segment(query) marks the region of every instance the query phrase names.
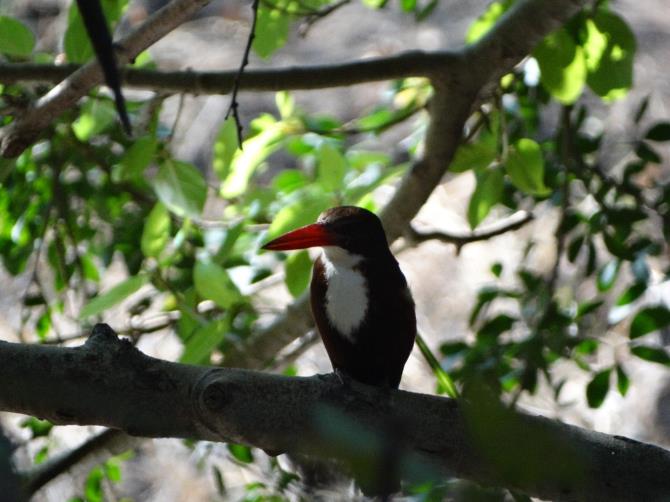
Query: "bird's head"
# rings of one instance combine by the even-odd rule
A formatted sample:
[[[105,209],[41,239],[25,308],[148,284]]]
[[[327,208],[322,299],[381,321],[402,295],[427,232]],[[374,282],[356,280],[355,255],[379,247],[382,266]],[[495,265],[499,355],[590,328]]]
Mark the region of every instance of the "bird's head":
[[[303,249],[311,247],[339,247],[352,254],[366,256],[388,250],[387,240],[380,220],[375,214],[363,208],[352,206],[339,206],[324,211],[314,223],[289,232],[265,244],[262,249],[275,250],[286,250]]]

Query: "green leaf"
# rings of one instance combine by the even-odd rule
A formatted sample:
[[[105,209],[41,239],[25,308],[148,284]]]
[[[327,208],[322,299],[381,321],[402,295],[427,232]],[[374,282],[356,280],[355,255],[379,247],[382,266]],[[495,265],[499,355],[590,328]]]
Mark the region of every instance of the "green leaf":
[[[640,345],[635,347],[631,348],[631,353],[640,358],[647,361],[665,365],[666,366],[670,366],[670,355],[668,355],[667,351],[661,348]]]
[[[262,58],[267,58],[271,55],[278,49],[284,46],[288,38],[290,19],[288,15],[279,10],[272,9],[262,4],[258,8],[256,29],[252,47],[257,54]]]
[[[162,163],[152,183],[157,196],[170,211],[181,217],[199,217],[203,209],[207,194],[207,185],[200,171],[191,164],[170,159]]]
[[[219,180],[224,181],[229,173],[232,160],[237,152],[239,151],[237,126],[233,117],[230,117],[224,121],[218,134],[213,147],[213,169]]]
[[[32,436],[32,438],[48,436],[54,425],[49,421],[40,419],[33,417],[28,417],[20,422],[20,427],[30,429]]]
[[[236,460],[243,463],[253,463],[254,459],[251,449],[247,446],[239,444],[228,443],[227,446],[229,451]]]
[[[496,142],[492,135],[485,135],[477,141],[459,146],[449,167],[450,171],[456,173],[464,172],[471,169],[475,171],[480,171],[486,168],[496,159],[497,151]]]
[[[670,310],[666,307],[662,305],[657,305],[643,308],[639,311],[632,320],[629,332],[629,338],[634,339],[664,328],[670,325]]]
[[[592,408],[597,408],[601,406],[609,390],[611,369],[604,370],[596,374],[586,388],[586,394],[588,406]]]
[[[35,38],[31,31],[22,23],[18,20],[7,16],[0,16],[0,53],[11,56],[26,57],[30,56],[33,50],[35,43]]]
[[[330,207],[334,201],[323,193],[309,193],[290,205],[285,206],[277,213],[268,230],[267,239],[272,239],[286,232],[308,224],[314,223],[321,212]]]
[[[516,320],[515,318],[505,314],[500,314],[489,320],[478,330],[477,335],[478,337],[491,338],[497,337],[504,332],[510,330]]]
[[[157,258],[168,243],[170,236],[170,216],[166,207],[159,201],[150,212],[144,224],[144,228],[141,238],[141,249],[144,256]]]
[[[103,491],[102,482],[104,478],[104,473],[102,468],[98,466],[93,468],[89,473],[85,482],[85,497],[88,502],[103,502],[104,493]]]
[[[591,300],[589,301],[581,302],[578,306],[576,314],[576,318],[580,318],[594,311],[600,307],[604,302],[603,300]]]
[[[286,260],[284,265],[285,269],[285,280],[287,288],[293,297],[299,296],[307,287],[309,283],[311,275],[312,263],[308,253],[305,249],[299,252],[291,254]]]
[[[203,298],[212,300],[218,305],[225,309],[230,307],[241,300],[242,296],[238,288],[229,276],[227,270],[214,263],[200,261],[196,263],[193,274],[194,284],[197,292]]]
[[[617,389],[621,396],[625,396],[630,386],[630,380],[628,376],[621,365],[619,363],[616,367],[617,381]]]
[[[266,120],[261,121],[263,130],[258,134],[244,141],[243,149],[236,151],[230,164],[230,168],[226,178],[223,182],[220,191],[223,198],[232,198],[240,196],[247,190],[250,179],[265,159],[281,145],[281,140],[286,136],[285,125],[281,122],[276,122],[272,117],[266,117]]]
[[[148,280],[147,275],[137,275],[129,278],[113,287],[106,292],[90,300],[81,310],[79,314],[79,319],[84,319],[91,316],[97,315],[121,302],[129,296],[139,290]]]
[[[644,141],[640,141],[637,146],[635,151],[639,158],[648,162],[660,164],[662,162],[662,158],[660,156],[648,143]]]
[[[588,70],[587,83],[594,92],[606,100],[618,99],[626,95],[633,83],[633,66],[636,49],[636,43],[635,36],[629,26],[620,16],[609,10],[599,9],[593,17],[586,20],[586,39],[584,45],[584,50],[586,65]]]
[[[508,9],[512,2],[508,1],[504,1],[500,2],[492,2],[487,8],[470,26],[466,34],[465,41],[468,44],[472,44],[481,38],[491,29],[506,10]]]
[[[318,170],[318,175],[317,180],[326,192],[336,191],[342,188],[343,182],[347,169],[347,163],[345,157],[341,154],[339,150],[329,143],[324,142],[319,149],[318,156],[319,161]]]
[[[467,214],[469,225],[474,229],[481,223],[488,214],[493,206],[502,199],[504,178],[502,169],[498,168],[484,170],[477,178],[477,182],[476,187],[470,199]]]
[[[111,100],[105,99],[90,99],[85,102],[80,115],[72,124],[72,128],[76,136],[80,141],[87,142],[94,136],[100,133],[116,122],[116,110]]]
[[[653,141],[660,141],[658,142],[670,141],[670,122],[660,122],[653,125],[647,132],[645,136],[645,139]]]
[[[275,102],[279,112],[282,119],[290,118],[294,114],[295,110],[295,101],[293,97],[289,92],[285,91],[280,91],[275,94]]]
[[[179,360],[185,364],[208,364],[212,352],[221,344],[230,328],[229,323],[226,319],[220,319],[197,328],[190,336],[185,344],[183,352]]]
[[[617,279],[620,267],[620,261],[615,258],[606,264],[598,273],[596,285],[597,285],[598,290],[602,292],[607,291],[611,288]]]
[[[445,393],[450,397],[455,399],[459,397],[458,391],[453,381],[449,375],[439,363],[437,359],[426,343],[421,334],[417,333],[416,339],[415,341],[423,356],[430,366],[438,381],[438,391],[441,393]]]
[[[644,283],[635,283],[622,293],[616,301],[615,306],[622,306],[627,305],[638,299],[646,290],[648,286]]]
[[[89,280],[95,282],[99,282],[100,278],[98,268],[95,263],[91,254],[90,253],[86,253],[81,255],[80,259],[84,274],[84,277]]]
[[[131,179],[142,178],[145,170],[153,160],[158,146],[157,140],[150,136],[144,136],[137,139],[121,158],[118,168],[114,170],[113,181],[118,182]]]
[[[532,195],[547,195],[550,191],[544,184],[544,162],[540,146],[533,140],[526,138],[521,138],[513,144],[505,163],[505,168],[512,182],[516,187],[525,192]]]
[[[581,94],[584,85],[586,81],[587,72],[585,60],[582,48],[576,44],[566,28],[561,28],[545,38],[533,51],[533,55],[537,61],[540,68],[541,76],[540,80],[545,89],[560,102],[564,104],[573,104]]]

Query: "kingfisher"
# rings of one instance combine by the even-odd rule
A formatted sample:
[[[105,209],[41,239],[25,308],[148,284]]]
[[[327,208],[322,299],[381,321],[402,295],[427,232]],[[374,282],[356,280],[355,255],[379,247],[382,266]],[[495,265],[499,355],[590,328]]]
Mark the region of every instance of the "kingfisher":
[[[414,303],[404,275],[390,250],[381,221],[375,214],[363,208],[352,206],[339,206],[327,210],[320,215],[315,223],[296,229],[265,244],[263,250],[291,250],[321,247],[322,252],[314,264],[310,289],[312,314],[334,370],[339,373],[366,384],[397,389],[416,336],[416,319]]]

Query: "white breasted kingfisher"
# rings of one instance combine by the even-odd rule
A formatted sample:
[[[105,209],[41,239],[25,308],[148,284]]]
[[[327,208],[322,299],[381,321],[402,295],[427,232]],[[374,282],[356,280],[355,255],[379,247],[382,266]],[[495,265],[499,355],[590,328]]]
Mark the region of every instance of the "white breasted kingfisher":
[[[264,245],[265,250],[290,250],[321,247],[322,253],[314,264],[311,286],[311,305],[313,316],[334,370],[365,384],[397,388],[400,382],[404,366],[412,349],[416,334],[416,320],[414,303],[405,278],[389,248],[380,219],[373,213],[365,209],[352,206],[341,206],[327,210],[321,214],[316,222],[285,234]]]

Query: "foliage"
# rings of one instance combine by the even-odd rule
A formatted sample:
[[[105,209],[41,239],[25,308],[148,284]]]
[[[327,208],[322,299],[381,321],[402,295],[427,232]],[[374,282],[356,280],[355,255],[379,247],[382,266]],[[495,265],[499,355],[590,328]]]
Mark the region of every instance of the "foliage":
[[[287,291],[295,298],[307,289],[312,264],[307,253],[263,255],[259,244],[290,229],[312,222],[321,211],[333,205],[354,204],[377,210],[375,190],[395,183],[417,156],[432,89],[425,78],[408,78],[393,82],[377,107],[350,122],[300,109],[289,92],[276,93],[277,110],[254,117],[242,145],[238,145],[234,120],[224,121],[213,144],[211,168],[175,158],[171,143],[173,131],[159,120],[160,102],[136,100],[128,108],[140,126],[136,138],[127,138],[117,124],[112,100],[96,90],[51,125],[47,135],[15,160],[0,160],[0,260],[10,275],[28,274],[30,282],[22,304],[23,328],[36,332],[41,342],[57,339],[62,320],[95,321],[112,308],[140,318],[149,307],[163,312],[183,345],[182,363],[212,364],[253,334],[260,314],[255,293],[263,288],[264,279],[282,269]],[[498,263],[492,269],[492,283],[479,291],[470,316],[471,339],[443,342],[435,355],[422,339],[420,348],[435,373],[437,392],[455,396],[476,378],[513,405],[523,392],[535,393],[543,379],[558,400],[564,381],[556,380],[551,369],[560,361],[571,361],[591,376],[584,395],[590,407],[601,406],[613,384],[622,396],[630,386],[624,355],[670,367],[670,356],[652,335],[670,326],[670,311],[666,306],[640,303],[652,282],[650,268],[668,267],[662,255],[670,234],[670,185],[650,174],[662,158],[656,145],[670,141],[670,121],[643,126],[648,100],[642,102],[634,119],[637,131],[624,165],[613,171],[600,164],[603,135],[588,128],[594,96],[606,101],[624,98],[632,84],[635,38],[625,21],[600,1],[545,38],[525,64],[503,78],[489,101],[471,116],[472,131],[453,159],[450,172],[471,174],[476,183],[464,218],[474,230],[492,216],[529,208],[560,212],[556,265],[547,277],[521,263],[511,272]],[[260,57],[269,58],[286,43],[293,22],[325,16],[333,5],[323,0],[261,2],[253,48]],[[0,16],[0,53],[11,60],[36,60],[34,36],[18,19]],[[366,148],[363,139],[401,123],[411,123],[414,130],[399,157]],[[63,41],[67,61],[80,62],[93,57],[82,23],[73,3]],[[102,500],[102,480],[119,481],[118,461],[110,461],[90,472],[83,500]],[[39,98],[47,89],[14,83],[1,88],[0,107],[8,109]],[[465,41],[475,44],[514,2],[494,2],[472,25]],[[609,351],[605,330],[628,324],[627,352],[615,351],[606,367],[598,364],[596,354]],[[275,466],[285,484],[280,490],[258,482],[249,486],[247,500],[278,500],[294,476]],[[400,0],[399,8],[421,21],[436,7],[437,1]],[[411,488],[423,500],[438,500],[452,488],[429,484]],[[117,23],[126,6],[125,0],[103,1],[109,23]],[[257,460],[249,447],[229,445],[230,456],[243,465]],[[110,288],[105,279],[111,264],[122,262],[128,276]],[[52,426],[30,418],[25,424],[34,437],[48,435]],[[138,336],[153,329],[138,322],[127,334]],[[550,119],[558,122],[548,136],[540,126]],[[385,8],[386,0],[362,0],[372,8]],[[42,261],[48,270],[48,281],[37,271]],[[529,241],[525,258],[534,252],[534,242]],[[2,124],[11,123],[12,115],[2,115]],[[647,187],[637,180],[647,174]]]

